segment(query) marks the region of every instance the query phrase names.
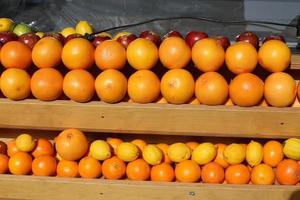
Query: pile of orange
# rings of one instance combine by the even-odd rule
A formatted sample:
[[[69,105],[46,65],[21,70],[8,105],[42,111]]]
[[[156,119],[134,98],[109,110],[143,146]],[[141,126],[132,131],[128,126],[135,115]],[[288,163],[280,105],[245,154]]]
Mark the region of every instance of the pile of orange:
[[[14,41],[6,43],[0,50],[1,65],[6,69],[2,74],[0,85],[3,95],[13,100],[19,100],[27,98],[32,93],[35,98],[45,101],[55,100],[61,98],[62,94],[77,102],[86,102],[91,100],[95,93],[103,102],[114,103],[128,100],[132,102],[141,103],[163,102],[174,104],[182,104],[189,103],[196,104],[217,105],[232,104],[240,106],[255,106],[260,105],[282,107],[296,105],[297,86],[293,77],[283,71],[289,66],[291,58],[291,51],[284,42],[277,40],[270,40],[266,42],[257,50],[248,42],[235,42],[225,52],[219,43],[214,38],[207,38],[197,41],[191,49],[181,37],[169,37],[163,40],[159,47],[147,39],[139,38],[131,42],[126,49],[117,41],[113,39],[102,42],[96,48],[87,40],[83,38],[72,39],[63,46],[59,41],[51,37],[44,37],[34,46],[32,50],[20,42]],[[258,64],[266,70],[272,73],[264,80],[252,73],[256,68]],[[225,65],[236,76],[228,82],[218,71]],[[151,70],[161,65],[169,70],[161,78]],[[128,67],[127,63],[137,71],[127,77],[119,70]],[[198,77],[186,69],[191,63],[203,73]],[[30,77],[26,70],[31,66],[35,66],[39,69]],[[89,71],[94,65],[102,71],[96,76]],[[70,71],[63,75],[62,64]],[[298,86],[298,97],[300,97],[300,86]],[[128,93],[129,98],[125,98]]]
[[[148,145],[146,141],[141,139],[136,139],[130,142],[125,142],[119,138],[108,138],[105,140],[95,140],[103,144],[107,144],[110,148],[109,150],[110,154],[103,159],[94,157],[101,155],[102,150],[98,150],[95,155],[91,147],[96,141],[88,141],[84,133],[76,129],[67,129],[60,133],[54,140],[54,142],[40,138],[32,141],[35,145],[28,151],[20,150],[18,145],[20,136],[10,141],[7,145],[7,152],[0,153],[0,174],[10,173],[14,175],[26,175],[68,177],[97,178],[102,177],[113,180],[124,179],[144,181],[148,180],[157,181],[172,182],[172,181],[193,183],[197,182],[226,184],[247,184],[270,185],[274,184],[291,185],[299,184],[300,180],[300,162],[292,159],[284,158],[283,146],[280,142],[273,140],[269,141],[263,145],[263,155],[258,162],[253,165],[249,163],[247,156],[235,164],[230,164],[226,152],[230,145],[220,143],[213,145],[217,152],[211,159],[201,164],[193,158],[195,152],[201,145],[209,143],[200,143],[193,141],[182,143],[178,143],[171,145],[163,143],[152,145]],[[128,147],[133,145],[139,151],[137,156],[129,161],[124,161],[124,157],[119,154],[122,145]],[[162,156],[158,163],[152,164],[145,156],[145,152],[149,146],[161,152]],[[184,157],[180,157],[180,161],[175,161],[174,156],[171,152],[176,145],[185,147],[190,153]],[[130,156],[132,150],[126,149],[126,157]],[[248,148],[247,144],[242,144],[242,148]],[[205,151],[199,156],[204,156]],[[178,148],[175,152],[179,153]],[[231,152],[235,154],[238,152]]]

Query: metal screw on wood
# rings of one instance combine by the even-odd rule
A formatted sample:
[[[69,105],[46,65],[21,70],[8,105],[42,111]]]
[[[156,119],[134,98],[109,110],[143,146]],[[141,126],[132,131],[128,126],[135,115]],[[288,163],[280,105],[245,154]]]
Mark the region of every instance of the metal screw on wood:
[[[190,196],[195,196],[197,194],[195,192],[191,191],[187,194]]]

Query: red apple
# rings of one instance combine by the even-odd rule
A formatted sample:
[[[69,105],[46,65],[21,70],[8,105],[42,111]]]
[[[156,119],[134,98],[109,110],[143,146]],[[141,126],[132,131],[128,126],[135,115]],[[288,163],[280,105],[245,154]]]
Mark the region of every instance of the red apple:
[[[152,41],[156,46],[159,46],[161,42],[161,40],[160,36],[156,33],[152,31],[145,31],[141,33],[139,37],[142,38]]]
[[[58,40],[63,44],[64,44],[64,39],[65,39],[63,35],[60,33],[53,33],[49,32],[51,33],[45,33],[44,37],[52,37]]]
[[[214,36],[216,37],[212,37],[217,40],[218,43],[222,46],[225,51],[226,51],[226,50],[230,45],[230,41],[228,37],[224,36]]]
[[[6,143],[5,143],[2,141],[0,141],[0,154],[5,154],[6,156],[7,152],[7,147]]]
[[[246,32],[242,33],[236,37],[236,41],[239,42],[237,41],[242,41],[247,42],[251,44],[257,49],[258,49],[259,45],[259,39],[256,34],[255,34],[252,32]]]
[[[183,36],[177,31],[171,31],[169,32],[163,36],[162,40],[163,40],[169,37],[179,37],[183,38]]]
[[[8,43],[6,42],[14,41],[18,40],[18,37],[15,33],[11,32],[3,32],[1,33],[0,34],[0,42],[3,44]]]
[[[69,35],[65,38],[64,39],[64,44],[65,44],[69,41],[76,38],[84,38],[84,36],[81,36],[83,35],[76,33],[74,33]]]
[[[97,36],[93,39],[92,43],[94,46],[95,47],[96,47],[101,43],[106,40],[110,40],[111,38],[107,36],[99,35],[101,36]]]
[[[269,40],[279,40],[285,43],[286,43],[284,36],[276,34],[271,34],[273,35],[270,35],[264,38],[262,43],[264,43]]]
[[[187,33],[186,37],[185,38],[186,43],[190,46],[191,49],[195,43],[199,40],[206,38],[208,38],[208,35],[204,32],[190,31],[192,32]]]
[[[21,37],[20,35],[18,40],[26,45],[32,49],[36,43],[40,40],[40,37],[38,36],[34,33],[24,33],[26,34],[22,34]]]
[[[137,36],[133,34],[128,34],[130,35],[123,35],[117,38],[117,41],[122,44],[126,49],[130,43],[134,40],[137,39]]]

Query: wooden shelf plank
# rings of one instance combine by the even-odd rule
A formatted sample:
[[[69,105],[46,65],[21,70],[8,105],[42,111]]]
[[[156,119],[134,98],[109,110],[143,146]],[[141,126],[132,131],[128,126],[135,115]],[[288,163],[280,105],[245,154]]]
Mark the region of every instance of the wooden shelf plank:
[[[241,200],[239,199],[248,200],[260,199],[269,200],[300,200],[300,190],[299,186],[280,186],[278,185],[266,186],[244,185],[208,184],[195,183],[191,184],[177,183],[156,183],[149,181],[142,182],[138,181],[134,181],[118,180],[114,181],[101,179],[82,179],[76,178],[70,179],[66,178],[46,177],[24,176],[4,175],[0,175],[0,199],[29,200],[53,200],[57,199],[74,200],[90,199],[129,200],[138,200],[142,199],[153,200],[175,200],[173,199],[188,200],[196,199],[203,200]]]
[[[290,68],[293,69],[300,69],[300,54],[299,53],[297,54],[292,54],[291,60],[291,64]]]
[[[118,103],[120,104],[108,104],[101,102],[77,103],[70,101],[61,100],[50,102],[43,102],[33,99],[29,99],[21,101],[12,101],[2,98],[0,101],[0,128],[10,128],[50,130],[61,130],[67,128],[78,128],[84,131],[97,132],[131,133],[148,134],[183,135],[208,136],[238,137],[275,138],[300,137],[300,108],[284,108],[258,107],[244,108],[236,106],[220,106],[186,105],[152,104]]]

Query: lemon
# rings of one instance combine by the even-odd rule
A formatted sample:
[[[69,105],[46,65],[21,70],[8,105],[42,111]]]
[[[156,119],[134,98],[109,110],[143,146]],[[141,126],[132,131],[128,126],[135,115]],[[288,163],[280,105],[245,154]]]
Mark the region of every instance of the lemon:
[[[283,152],[286,157],[292,159],[296,160],[300,160],[300,139],[296,138],[291,138],[289,139],[288,139],[284,142],[283,147],[284,145],[283,150]]]
[[[45,34],[44,32],[36,32],[35,34],[41,38],[43,38]]]
[[[77,25],[76,26],[76,33],[78,33],[82,35],[85,35],[87,32],[87,34],[91,34],[93,33],[93,29],[91,25],[92,24],[90,24],[86,21],[79,21]]]
[[[233,165],[233,164],[237,164],[242,163],[245,159],[246,153],[246,149],[242,144],[238,144],[234,143],[225,147],[223,154],[224,156],[225,161]]]
[[[157,165],[161,163],[163,156],[163,154],[161,150],[155,145],[150,144],[145,147],[144,148],[142,153],[143,157],[143,158],[148,164],[153,165]]]
[[[7,32],[12,31],[13,27],[14,27],[14,23],[11,19],[7,18],[0,18],[0,32]]]
[[[117,33],[115,36],[114,34],[113,40],[116,40],[120,37],[124,35],[129,35],[133,33],[127,32],[121,32]]]
[[[191,150],[186,144],[182,143],[175,143],[171,145],[170,145],[167,151],[167,153],[171,161],[176,162],[180,162],[189,159],[191,155]]]
[[[139,150],[137,146],[129,142],[122,142],[117,148],[116,152],[118,157],[122,160],[126,162],[130,162],[136,160],[139,156]]]
[[[36,143],[35,142],[32,136],[28,134],[23,134],[19,135],[16,139],[16,146],[18,150],[25,152],[29,152],[33,150],[35,146]]]
[[[109,145],[106,141],[102,140],[95,140],[95,141],[91,143],[90,148],[90,155],[94,158],[101,161],[107,159],[111,157],[111,150]]]
[[[61,34],[65,37],[66,37],[77,32],[76,31],[73,27],[68,27],[64,28],[61,32]]]
[[[210,162],[215,158],[217,154],[217,150],[215,146],[211,143],[207,143],[207,142],[199,145],[195,148],[192,154],[192,160],[196,162],[200,165],[202,165],[206,164]]]
[[[95,35],[98,36],[106,36],[112,39],[112,35],[106,32],[102,32]]]
[[[255,166],[261,163],[261,162],[263,158],[263,147],[260,143],[253,141],[252,141],[247,145],[246,152],[246,160],[251,167]]]

